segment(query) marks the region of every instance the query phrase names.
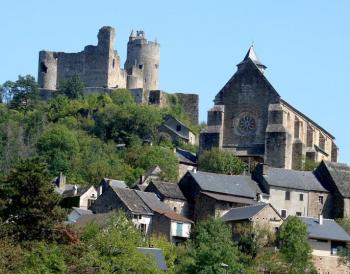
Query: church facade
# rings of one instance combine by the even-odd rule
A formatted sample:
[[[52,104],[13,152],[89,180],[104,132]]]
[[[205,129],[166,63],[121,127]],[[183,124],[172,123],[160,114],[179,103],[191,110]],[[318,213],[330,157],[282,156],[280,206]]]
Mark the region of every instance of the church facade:
[[[214,107],[208,111],[207,128],[201,132],[199,144],[201,151],[210,149],[214,147],[229,151],[240,157],[247,162],[253,161],[267,164],[271,166],[289,169],[301,169],[306,160],[317,161],[325,160],[336,162],[338,157],[338,149],[336,145],[334,136],[298,110],[283,100],[264,75],[266,67],[258,59],[253,47],[250,47],[243,61],[237,65],[237,71],[215,97],[214,102]]]

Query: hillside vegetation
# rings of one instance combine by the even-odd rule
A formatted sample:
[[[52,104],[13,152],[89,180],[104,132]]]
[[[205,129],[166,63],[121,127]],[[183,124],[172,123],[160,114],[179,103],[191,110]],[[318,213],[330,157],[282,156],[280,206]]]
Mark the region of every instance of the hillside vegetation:
[[[1,86],[4,100],[9,102],[0,104],[0,171],[6,174],[20,158],[39,156],[48,166],[51,177],[55,177],[59,172],[63,172],[67,175],[68,181],[83,184],[97,184],[104,176],[133,182],[148,169],[156,165],[160,166],[163,172],[164,179],[172,181],[177,180],[177,161],[171,148],[175,145],[184,146],[180,143],[174,144],[168,135],[160,135],[157,130],[166,115],[170,114],[179,119],[198,133],[198,128],[190,123],[178,100],[173,100],[173,104],[167,108],[160,108],[156,106],[135,104],[133,98],[128,90],[124,89],[113,90],[110,94],[95,94],[84,97],[83,92],[84,85],[75,77],[61,84],[61,88],[49,101],[40,100],[38,86],[32,76],[19,77],[16,82],[8,81]]]

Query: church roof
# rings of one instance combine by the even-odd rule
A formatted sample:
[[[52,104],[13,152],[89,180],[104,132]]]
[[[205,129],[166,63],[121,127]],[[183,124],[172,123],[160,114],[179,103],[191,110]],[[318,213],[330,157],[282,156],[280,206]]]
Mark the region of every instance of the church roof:
[[[252,60],[256,65],[261,66],[264,68],[266,68],[266,66],[262,64],[257,56],[257,55],[255,51],[253,46],[251,46],[248,50],[248,51],[244,58],[242,62],[246,61],[248,59]]]

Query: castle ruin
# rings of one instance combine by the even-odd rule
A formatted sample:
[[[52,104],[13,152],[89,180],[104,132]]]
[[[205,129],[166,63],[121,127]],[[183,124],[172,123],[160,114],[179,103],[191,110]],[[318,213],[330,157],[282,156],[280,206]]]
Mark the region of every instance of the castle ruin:
[[[41,89],[41,94],[43,98],[49,98],[59,87],[60,82],[70,79],[74,76],[78,76],[85,86],[85,94],[96,92],[108,92],[116,88],[126,88],[130,90],[134,98],[136,103],[142,103],[159,105],[161,107],[169,105],[166,99],[166,92],[159,90],[160,43],[146,40],[144,31],[131,32],[127,46],[127,58],[122,69],[119,54],[114,48],[115,35],[115,29],[109,26],[103,26],[98,33],[98,42],[96,46],[91,45],[85,46],[83,51],[76,53],[71,53],[48,51],[44,50],[39,52],[38,73],[38,82]],[[174,93],[181,99],[185,111],[188,115],[192,123],[198,124],[198,95],[194,94]]]

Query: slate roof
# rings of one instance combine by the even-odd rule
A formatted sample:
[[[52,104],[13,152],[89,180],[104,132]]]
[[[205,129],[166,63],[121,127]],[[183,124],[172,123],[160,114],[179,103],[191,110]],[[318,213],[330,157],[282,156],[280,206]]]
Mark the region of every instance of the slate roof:
[[[64,198],[73,197],[79,197],[83,195],[86,192],[93,186],[86,186],[82,187],[78,185],[73,185],[67,184],[65,185],[65,189],[62,193],[62,197]],[[77,190],[75,194],[74,186],[78,187],[77,188]]]
[[[209,192],[202,191],[201,193],[214,199],[220,201],[230,202],[234,203],[249,204],[253,204],[257,202],[252,198],[247,198],[234,196],[225,194],[221,194],[217,193]]]
[[[94,213],[90,210],[77,207],[72,207],[73,210],[71,211],[75,211],[81,216],[93,214]]]
[[[256,198],[256,193],[262,193],[256,182],[252,180],[250,176],[238,175],[227,175],[198,171],[196,172],[189,172],[190,174],[200,187],[202,191],[206,191],[226,194],[239,196],[252,198]]]
[[[146,205],[150,210],[155,211],[161,210],[166,211],[171,211],[170,207],[165,204],[166,203],[161,202],[155,193],[133,190],[141,199]]]
[[[133,213],[140,214],[148,215],[152,215],[152,211],[151,210],[140,197],[135,190],[130,189],[120,188],[111,187],[112,189],[116,194],[122,201],[127,208]]]
[[[110,213],[106,213],[94,214],[84,215],[80,217],[76,220],[75,225],[78,226],[82,227],[91,222],[95,222],[100,225],[104,225],[107,224],[108,219],[116,213],[114,212],[108,212]]]
[[[125,182],[125,181],[113,179],[107,178],[102,179],[112,187],[128,188],[128,187]]]
[[[263,175],[264,178],[269,185],[274,186],[286,188],[304,190],[309,191],[313,191],[328,192],[321,184],[318,180],[314,173],[310,171],[301,171],[279,168],[267,167],[267,175]]]
[[[137,249],[142,253],[148,255],[150,255],[154,257],[157,265],[159,269],[163,270],[167,270],[168,269],[166,263],[164,255],[161,249],[157,248],[152,248],[138,247]]]
[[[189,151],[180,148],[176,148],[176,156],[181,163],[184,163],[192,165],[196,165],[197,160],[197,156],[193,153]]]
[[[259,203],[252,205],[248,206],[233,208],[230,210],[222,217],[224,221],[234,221],[250,219],[256,215],[262,210],[266,207],[272,205],[265,203]],[[278,216],[282,219],[281,216],[279,216],[278,212],[274,209]]]
[[[175,199],[186,200],[186,199],[183,194],[177,183],[164,182],[160,181],[152,181],[151,184],[153,184],[162,195],[167,198],[171,198]]]
[[[346,164],[323,161],[327,169],[331,176],[339,191],[343,197],[350,197],[350,166],[346,165]]]
[[[332,219],[323,219],[323,223],[321,226],[317,218],[305,217],[299,217],[303,223],[307,226],[308,234],[309,238],[320,239],[330,240],[343,241],[350,241],[350,235],[338,224]]]

